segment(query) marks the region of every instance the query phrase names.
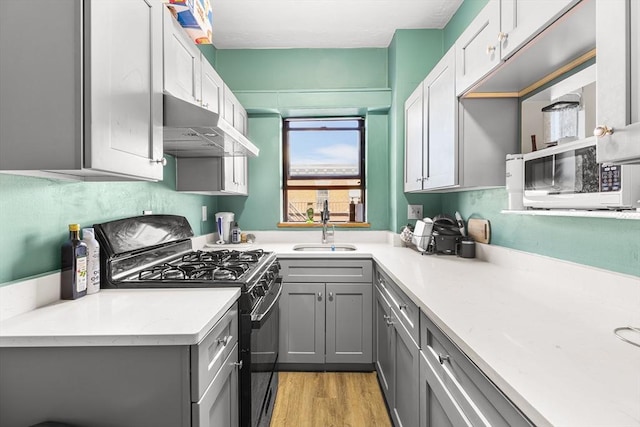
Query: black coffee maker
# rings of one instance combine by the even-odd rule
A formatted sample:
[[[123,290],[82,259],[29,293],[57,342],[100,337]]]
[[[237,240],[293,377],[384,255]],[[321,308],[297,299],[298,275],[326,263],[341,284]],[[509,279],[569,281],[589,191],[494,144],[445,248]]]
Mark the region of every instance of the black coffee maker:
[[[434,217],[433,224],[431,245],[432,253],[452,254],[456,254],[456,249],[462,240],[462,235],[459,226],[453,218],[447,215],[442,214]]]

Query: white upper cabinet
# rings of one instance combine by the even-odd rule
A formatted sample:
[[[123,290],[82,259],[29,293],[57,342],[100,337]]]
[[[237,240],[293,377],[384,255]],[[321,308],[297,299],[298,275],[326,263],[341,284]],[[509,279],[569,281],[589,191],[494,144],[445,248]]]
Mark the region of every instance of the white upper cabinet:
[[[426,126],[424,130],[425,140],[425,150],[423,156],[423,163],[426,167],[425,179],[423,183],[423,189],[433,189],[456,185],[458,176],[457,148],[458,137],[457,128],[458,102],[455,91],[455,60],[454,51],[450,50],[434,68],[424,82],[424,114]]]
[[[224,93],[224,83],[222,79],[204,56],[201,56],[201,101],[202,107],[219,114],[222,106]]]
[[[457,185],[457,126],[458,122],[457,111],[458,102],[455,92],[455,61],[454,50],[450,49],[408,99],[405,104],[405,178],[404,191],[408,192],[435,189]]]
[[[248,131],[247,121],[248,119],[246,111],[240,103],[229,87],[225,85],[224,88],[224,101],[223,118],[236,129],[246,136]]]
[[[500,46],[500,53],[503,60],[510,56],[517,50],[580,0],[501,0],[500,18],[500,31],[496,36]]]
[[[640,14],[640,3],[636,0],[598,0],[596,5],[597,57],[596,67],[597,71],[597,103],[596,112],[598,128],[594,131],[594,135],[603,134],[597,141],[597,161],[623,164],[628,163],[640,164],[640,33],[638,29]],[[609,135],[607,129],[614,129]]]
[[[500,45],[497,37],[500,32],[500,0],[489,0],[489,2],[459,37],[455,43],[456,59],[456,80],[457,94],[461,94],[488,73],[500,63],[501,58]]]
[[[0,128],[0,169],[14,173],[72,179],[100,180],[129,179],[162,180],[162,123],[163,118],[162,87],[162,3],[158,1],[135,0],[91,1],[29,1],[12,0],[3,2],[0,18],[0,77],[2,121]],[[30,24],[39,32],[25,32],[21,16],[29,16]],[[48,43],[41,38],[43,34],[54,43]]]
[[[164,13],[164,90],[169,93],[179,98],[197,105],[201,106],[201,53],[177,21],[171,14],[168,8],[165,8]]]
[[[422,190],[423,172],[423,125],[424,121],[423,112],[423,84],[422,81],[405,102],[405,156],[404,191],[407,192]]]

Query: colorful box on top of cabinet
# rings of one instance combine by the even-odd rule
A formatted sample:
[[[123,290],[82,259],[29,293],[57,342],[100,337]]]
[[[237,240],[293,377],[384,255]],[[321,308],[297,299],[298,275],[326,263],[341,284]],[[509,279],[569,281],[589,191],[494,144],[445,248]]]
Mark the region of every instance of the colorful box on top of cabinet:
[[[174,16],[189,35],[194,40],[196,44],[212,44],[213,13],[210,0],[165,0],[167,6],[171,9]]]

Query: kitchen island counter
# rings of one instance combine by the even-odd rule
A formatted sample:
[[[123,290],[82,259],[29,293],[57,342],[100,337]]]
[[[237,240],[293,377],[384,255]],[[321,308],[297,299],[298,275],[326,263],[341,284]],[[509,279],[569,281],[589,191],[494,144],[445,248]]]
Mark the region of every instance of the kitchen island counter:
[[[0,324],[0,347],[52,347],[75,346],[132,346],[189,345],[198,344],[213,326],[240,296],[240,288],[194,289],[108,289],[70,301],[61,300],[49,305],[3,320]]]
[[[324,252],[318,251],[293,251],[293,244],[260,242],[260,248],[277,252],[280,258],[372,258],[405,292],[467,355],[536,426],[640,426],[640,349],[617,338],[612,331],[621,326],[640,326],[640,278],[490,245],[477,245],[478,259],[466,259],[445,255],[422,255],[414,249],[383,243],[359,243],[349,240],[357,246],[357,251]]]

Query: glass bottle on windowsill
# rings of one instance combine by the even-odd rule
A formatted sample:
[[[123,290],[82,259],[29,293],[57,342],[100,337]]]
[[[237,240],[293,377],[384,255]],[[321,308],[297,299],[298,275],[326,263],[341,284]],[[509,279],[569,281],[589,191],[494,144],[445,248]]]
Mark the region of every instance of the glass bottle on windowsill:
[[[314,210],[311,202],[310,201],[307,205],[307,209],[306,212],[307,216],[306,223],[313,223],[314,221]]]
[[[356,210],[356,206],[355,201],[352,197],[350,204],[349,205],[349,222],[355,222]]]

